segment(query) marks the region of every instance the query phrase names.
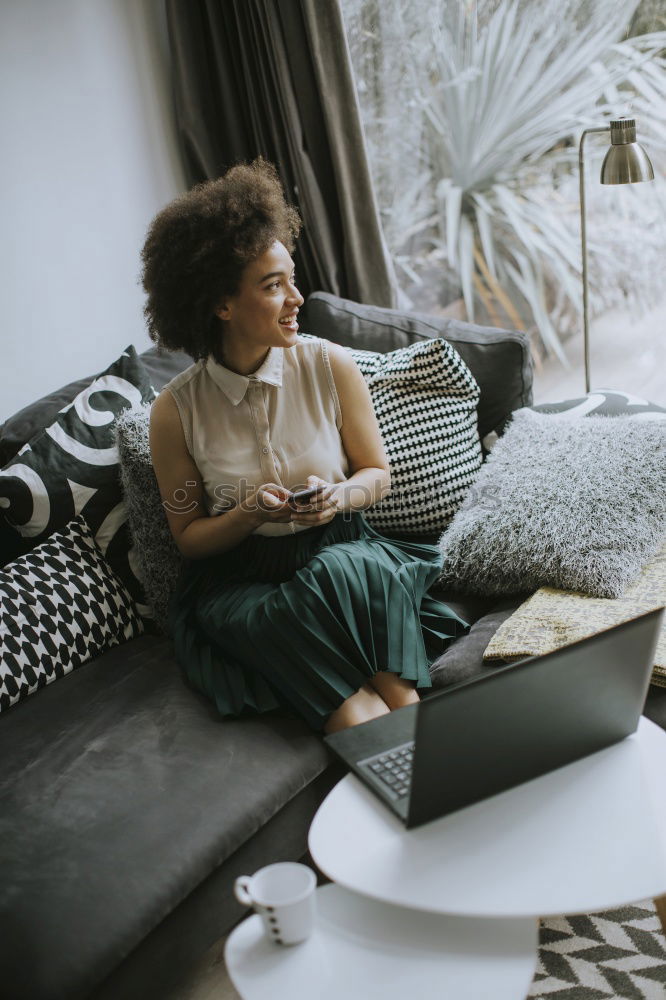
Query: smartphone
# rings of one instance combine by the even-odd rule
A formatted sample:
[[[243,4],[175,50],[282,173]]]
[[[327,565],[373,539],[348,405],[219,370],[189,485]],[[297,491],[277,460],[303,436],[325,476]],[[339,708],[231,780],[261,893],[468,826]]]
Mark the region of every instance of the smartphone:
[[[313,487],[292,493],[288,500],[288,504],[293,507],[299,504],[307,504],[321,491],[322,487],[320,486]]]

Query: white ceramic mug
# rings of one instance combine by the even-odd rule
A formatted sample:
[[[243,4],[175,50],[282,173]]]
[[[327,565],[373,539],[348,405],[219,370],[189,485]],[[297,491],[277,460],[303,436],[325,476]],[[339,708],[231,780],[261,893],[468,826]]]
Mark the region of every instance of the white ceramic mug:
[[[314,925],[316,876],[311,869],[299,863],[286,862],[272,864],[260,869],[252,876],[241,876],[236,879],[234,885],[235,896],[241,904],[252,907],[261,917],[266,935],[272,941],[278,944],[289,945],[303,941],[311,934]]]

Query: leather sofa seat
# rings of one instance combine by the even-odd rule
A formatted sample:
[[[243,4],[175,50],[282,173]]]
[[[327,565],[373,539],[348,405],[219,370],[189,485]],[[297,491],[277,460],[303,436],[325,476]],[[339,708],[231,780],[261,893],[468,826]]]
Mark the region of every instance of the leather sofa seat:
[[[75,1000],[88,994],[187,898],[257,833],[287,809],[305,814],[288,825],[299,835],[281,833],[273,846],[277,857],[304,854],[308,818],[323,793],[316,780],[331,761],[320,739],[294,718],[221,720],[206,701],[185,687],[165,638],[146,635],[111,650],[8,711],[0,729],[0,757],[5,763],[0,794],[0,844],[12,845],[11,879],[0,879],[2,995],[12,1000],[60,997]],[[220,934],[244,912],[233,899],[231,878],[218,898]]]

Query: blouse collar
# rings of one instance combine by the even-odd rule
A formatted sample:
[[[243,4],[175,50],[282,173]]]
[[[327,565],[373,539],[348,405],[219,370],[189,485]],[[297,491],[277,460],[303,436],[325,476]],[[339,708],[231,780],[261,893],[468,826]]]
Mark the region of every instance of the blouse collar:
[[[283,372],[283,352],[281,348],[270,347],[265,359],[259,368],[249,376],[244,375],[234,372],[215,361],[211,355],[207,358],[205,364],[207,372],[216,384],[225,394],[234,406],[238,405],[244,398],[251,381],[258,381],[281,388]]]

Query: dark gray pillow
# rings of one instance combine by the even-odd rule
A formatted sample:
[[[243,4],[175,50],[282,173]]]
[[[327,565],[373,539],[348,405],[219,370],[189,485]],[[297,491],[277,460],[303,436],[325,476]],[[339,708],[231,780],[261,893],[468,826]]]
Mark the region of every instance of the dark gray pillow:
[[[513,411],[532,403],[532,370],[528,338],[524,333],[480,326],[440,316],[395,310],[361,304],[322,292],[309,295],[303,312],[301,326],[304,331],[351,348],[385,353],[425,339],[444,338],[453,345],[470,370],[480,389],[480,398],[477,415],[479,435],[482,439],[491,431],[501,431]]]
[[[441,582],[465,593],[496,595],[532,591],[544,586],[587,593],[599,597],[617,598],[664,541],[666,507],[666,422],[659,420],[619,420],[607,417],[561,420],[525,408],[515,413],[503,437],[498,440],[454,519],[439,541],[443,559]]]
[[[140,405],[124,411],[116,422],[116,434],[120,466],[120,474],[138,571],[154,621],[160,631],[167,631],[169,602],[175,587],[182,560],[169,528],[152,464],[148,439],[150,405]]]

